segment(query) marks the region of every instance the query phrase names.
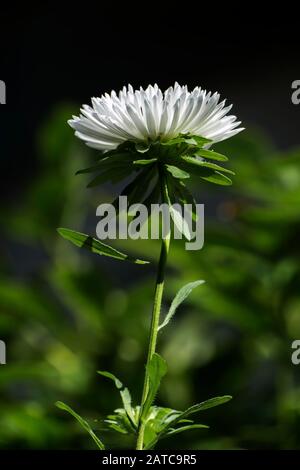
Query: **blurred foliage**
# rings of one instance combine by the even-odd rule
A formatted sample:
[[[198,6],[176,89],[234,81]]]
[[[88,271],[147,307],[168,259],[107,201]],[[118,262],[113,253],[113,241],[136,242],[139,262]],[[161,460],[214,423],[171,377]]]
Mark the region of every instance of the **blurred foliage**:
[[[56,227],[65,226],[95,234],[97,204],[112,199],[119,189],[105,184],[101,189],[85,189],[86,176],[74,176],[75,171],[91,163],[96,155],[75,139],[65,122],[73,110],[66,107],[56,111],[38,133],[39,172],[27,186],[23,199],[1,208],[0,313],[0,338],[7,343],[7,364],[0,367],[0,448],[93,448],[93,444],[72,419],[53,406],[57,400],[64,400],[87,418],[95,430],[101,428],[101,419],[120,405],[118,393],[95,372],[99,369],[111,370],[132,389],[134,403],[140,400],[154,283],[155,262],[160,242],[143,240],[117,242],[117,247],[126,246],[128,252],[153,260],[147,266],[123,265],[116,261],[81,252],[57,236]],[[259,131],[248,131],[216,146],[216,150],[231,157],[230,163],[237,175],[231,188],[220,188],[203,183],[192,188],[199,202],[205,203],[205,245],[201,251],[185,251],[183,241],[173,241],[171,248],[165,302],[165,311],[179,288],[188,282],[204,278],[207,283],[194,291],[169,325],[160,334],[159,350],[168,362],[169,372],[163,382],[158,405],[181,409],[214,395],[231,394],[235,398],[228,404],[201,416],[202,422],[210,427],[174,437],[163,444],[170,448],[211,449],[264,448],[300,448],[300,383],[297,367],[291,364],[291,342],[300,337],[300,251],[298,242],[300,223],[300,148],[279,154]],[[115,434],[106,433],[102,438],[109,449],[121,446]],[[121,438],[123,446],[132,446],[131,438]]]

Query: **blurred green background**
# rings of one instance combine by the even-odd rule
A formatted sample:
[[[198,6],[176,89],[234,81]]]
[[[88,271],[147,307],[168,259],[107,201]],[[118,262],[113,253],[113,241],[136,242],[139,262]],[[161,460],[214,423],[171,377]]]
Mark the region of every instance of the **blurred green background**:
[[[59,237],[55,229],[61,225],[94,235],[97,221],[95,210],[99,203],[113,199],[120,188],[106,185],[99,189],[86,189],[86,176],[74,176],[76,170],[88,166],[95,157],[95,153],[76,140],[65,122],[76,109],[67,106],[57,108],[40,128],[36,137],[37,153],[40,159],[39,170],[24,192],[21,201],[1,208],[0,218],[4,238],[0,248],[0,335],[7,345],[7,364],[0,367],[0,449],[94,449],[93,443],[70,416],[54,407],[55,400],[65,401],[93,424],[95,429],[101,429],[101,419],[119,405],[119,396],[112,383],[95,374],[98,369],[112,371],[129,387],[136,403],[140,400],[159,245],[157,241],[128,241],[114,244],[151,261],[148,266],[136,266],[83,252]],[[180,409],[213,396],[231,394],[235,398],[226,405],[202,413],[200,421],[211,427],[176,436],[160,445],[170,449],[277,449],[300,448],[300,385],[298,368],[291,361],[291,342],[300,337],[299,247],[300,147],[280,153],[259,129],[249,129],[241,134],[214,147],[230,157],[229,167],[236,171],[233,187],[227,188],[192,181],[191,186],[198,202],[205,203],[205,245],[201,251],[185,251],[184,241],[172,241],[164,302],[165,310],[180,286],[197,279],[206,279],[206,284],[195,290],[159,338],[159,351],[167,360],[169,368],[158,398],[159,405]],[[108,448],[129,448],[133,442],[125,436],[99,431]]]

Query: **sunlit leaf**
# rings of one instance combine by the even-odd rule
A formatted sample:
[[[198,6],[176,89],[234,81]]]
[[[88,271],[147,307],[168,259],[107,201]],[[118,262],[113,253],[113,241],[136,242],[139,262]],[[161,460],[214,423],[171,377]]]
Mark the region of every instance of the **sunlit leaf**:
[[[171,173],[174,178],[183,179],[189,178],[191,176],[185,171],[180,169],[175,166],[171,165],[166,165],[166,169]]]
[[[116,376],[109,372],[105,371],[97,371],[98,374],[110,379],[114,381],[115,385],[119,391],[121,396],[124,408],[128,416],[132,423],[132,424],[136,425],[135,421],[135,417],[132,408],[131,401],[132,403],[131,395],[128,388],[124,387],[122,383]]]
[[[224,395],[226,396],[215,397],[207,400],[198,404],[196,404],[190,407],[186,410],[180,415],[180,419],[182,419],[188,416],[197,412],[221,405],[225,403],[226,403],[232,399],[232,396],[228,395]]]
[[[165,375],[167,371],[167,365],[165,360],[158,354],[154,353],[148,366],[147,367],[147,372],[149,379],[149,385],[148,394],[145,402],[143,406],[141,416],[141,420],[145,419],[147,416],[151,406],[154,400],[160,385],[162,379]]]
[[[219,171],[233,175],[235,175],[233,171],[223,167],[214,163],[208,162],[204,160],[201,160],[197,158],[186,156],[182,156],[182,160],[190,164],[200,168],[206,168],[214,170]]]

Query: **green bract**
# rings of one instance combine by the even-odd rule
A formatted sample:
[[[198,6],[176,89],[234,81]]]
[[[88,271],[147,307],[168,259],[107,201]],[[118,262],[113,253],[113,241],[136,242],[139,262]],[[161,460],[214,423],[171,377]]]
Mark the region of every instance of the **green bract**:
[[[158,167],[166,170],[168,184],[172,185],[174,179],[183,180],[189,178],[191,174],[205,181],[222,185],[231,185],[231,180],[227,174],[234,175],[233,171],[212,162],[216,161],[223,162],[229,160],[226,156],[205,148],[213,142],[209,139],[188,134],[181,134],[177,137],[166,141],[159,140],[142,143],[136,143],[128,141],[119,145],[117,149],[101,153],[97,165],[80,170],[76,174],[91,173],[96,175],[88,182],[88,187],[93,187],[109,181],[115,183],[129,176],[135,176],[126,195],[130,196],[135,187],[141,183],[141,179],[148,178],[147,184],[143,183],[143,190],[139,192],[139,203],[144,202],[149,191],[149,184],[154,183],[158,175]],[[170,197],[174,196],[170,190]]]

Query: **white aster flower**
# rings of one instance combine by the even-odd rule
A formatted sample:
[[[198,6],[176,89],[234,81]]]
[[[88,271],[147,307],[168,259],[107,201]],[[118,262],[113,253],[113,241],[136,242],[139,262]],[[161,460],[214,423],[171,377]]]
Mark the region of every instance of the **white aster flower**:
[[[117,94],[113,91],[98,98],[92,98],[92,106],[83,105],[80,116],[67,121],[75,131],[75,135],[84,141],[89,146],[103,151],[112,150],[125,141],[144,142],[159,140],[165,141],[186,133],[211,139],[213,143],[224,140],[240,132],[244,128],[239,128],[240,123],[235,116],[227,114],[231,109],[232,105],[225,107],[225,100],[219,102],[220,97],[219,93],[207,92],[196,86],[193,91],[189,92],[187,86],[181,86],[176,82],[174,87],[169,87],[165,92],[161,91],[157,84],[136,90],[130,84]]]

